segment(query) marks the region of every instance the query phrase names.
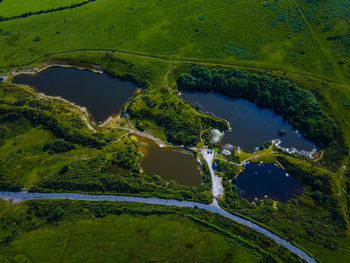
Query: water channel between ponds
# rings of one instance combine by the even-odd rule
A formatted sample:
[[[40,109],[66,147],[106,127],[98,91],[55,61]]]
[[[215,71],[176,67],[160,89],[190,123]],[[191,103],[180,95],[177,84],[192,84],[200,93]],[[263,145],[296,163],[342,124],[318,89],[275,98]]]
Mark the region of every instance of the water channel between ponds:
[[[163,179],[169,182],[173,180],[180,184],[184,185],[195,186],[199,186],[202,181],[201,168],[200,166],[191,152],[179,149],[159,148],[154,142],[144,138],[139,138],[139,142],[140,144],[139,149],[144,155],[141,161],[141,165],[143,172],[149,176],[159,175]]]
[[[118,79],[104,73],[100,74],[94,73],[88,70],[80,70],[75,68],[59,67],[50,67],[36,74],[29,74],[18,75],[13,79],[13,83],[29,85],[35,87],[38,91],[51,96],[60,96],[82,106],[86,107],[96,121],[99,122],[103,121],[112,115],[119,113],[127,100],[134,95],[138,87],[131,82]]]
[[[284,170],[275,164],[255,163],[247,163],[245,167],[244,171],[238,175],[237,180],[233,184],[237,186],[240,196],[254,202],[255,198],[260,199],[269,198],[283,202],[287,202],[293,195],[299,195],[303,192],[304,188],[291,176]]]
[[[280,145],[281,147],[290,149],[295,148],[299,151],[312,151],[314,148],[314,144],[307,140],[296,131],[287,122],[283,121],[282,117],[270,110],[258,108],[255,104],[242,99],[231,99],[225,96],[215,93],[207,93],[197,92],[193,93],[187,92],[182,92],[182,97],[187,101],[197,106],[203,111],[212,113],[216,116],[226,120],[231,124],[232,131],[226,132],[221,142],[222,145],[227,144],[231,144],[235,146],[239,146],[245,150],[251,152],[255,151],[256,147],[260,146],[267,141],[274,139],[279,139],[282,141]],[[283,137],[278,135],[279,130],[283,130],[287,132]]]

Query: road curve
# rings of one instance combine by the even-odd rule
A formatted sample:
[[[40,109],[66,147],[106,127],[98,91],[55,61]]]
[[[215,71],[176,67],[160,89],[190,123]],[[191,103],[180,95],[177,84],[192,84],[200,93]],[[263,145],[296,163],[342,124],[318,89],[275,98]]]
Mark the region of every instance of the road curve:
[[[23,201],[33,199],[72,199],[77,200],[100,201],[118,201],[133,202],[153,204],[186,207],[194,207],[219,214],[248,227],[272,239],[276,242],[310,263],[317,263],[317,261],[299,248],[279,236],[247,219],[241,217],[230,213],[219,207],[212,205],[205,204],[197,202],[155,198],[139,197],[129,196],[107,195],[89,194],[67,193],[38,193],[16,192],[10,192],[0,191],[0,198],[11,199],[15,201]]]

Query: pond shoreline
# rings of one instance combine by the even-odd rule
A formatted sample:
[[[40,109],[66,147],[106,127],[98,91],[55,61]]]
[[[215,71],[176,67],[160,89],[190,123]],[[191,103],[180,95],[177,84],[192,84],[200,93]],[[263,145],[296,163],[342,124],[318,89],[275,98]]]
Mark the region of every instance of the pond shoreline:
[[[232,148],[242,148],[251,153],[258,151],[260,146],[269,141],[275,142],[276,146],[290,153],[297,153],[311,158],[317,150],[314,143],[304,137],[279,115],[268,109],[264,109],[260,108],[252,102],[245,99],[236,99],[228,97],[217,92],[207,92],[199,91],[195,92],[187,91],[183,91],[180,93],[183,100],[193,105],[201,111],[225,120],[230,126],[230,131],[226,132],[220,142],[220,146],[231,145]],[[277,136],[279,130],[286,131],[286,134],[279,138]]]
[[[80,66],[76,66],[60,63],[41,64],[37,67],[28,69],[20,69],[11,71],[6,78],[6,82],[16,86],[24,86],[28,88],[36,95],[40,98],[57,99],[67,103],[83,112],[82,118],[90,130],[95,131],[95,130],[92,126],[99,127],[103,127],[113,120],[117,120],[122,114],[129,99],[133,97],[140,92],[140,88],[133,83],[111,75],[99,66],[95,65],[91,65],[90,67]],[[110,115],[99,121],[95,115],[96,111],[101,113],[105,110],[112,111],[106,108],[111,108],[111,98],[108,97],[105,109],[101,109],[97,111],[96,107],[92,103],[93,107],[91,110],[89,105],[85,106],[82,101],[76,102],[77,98],[66,98],[71,96],[78,97],[78,93],[71,92],[71,95],[56,95],[60,92],[51,88],[51,93],[55,94],[55,95],[49,95],[50,91],[43,91],[44,87],[43,86],[39,87],[29,81],[35,81],[35,79],[32,80],[28,79],[23,81],[23,83],[15,83],[14,80],[18,77],[29,75],[45,78],[44,75],[40,76],[39,74],[46,72],[44,71],[52,69],[46,73],[46,78],[48,74],[54,75],[63,74],[71,76],[73,71],[62,72],[62,69],[74,69],[80,71],[87,71],[96,74],[104,74],[101,80],[102,84],[106,85],[108,80],[110,83],[112,79],[118,82],[115,84],[120,91],[123,97],[124,95],[126,86],[117,86],[120,85],[125,85],[124,81],[128,84],[136,87],[134,92],[127,98],[125,102],[121,104],[120,109],[114,113],[107,113]],[[96,77],[91,76],[86,73],[73,73],[82,75],[81,74],[87,78],[85,82],[90,79],[96,82]],[[91,91],[91,86],[88,86],[90,94],[80,100],[91,101]],[[72,77],[72,84],[78,80],[74,77]],[[96,97],[101,101],[101,96],[105,96],[101,92],[101,95]],[[100,86],[103,87],[102,92],[106,92],[106,87],[104,86]],[[63,93],[67,92],[67,87],[63,92]],[[116,93],[116,89],[114,89],[112,93]],[[64,84],[65,79],[61,78]],[[56,73],[52,73],[57,68]],[[118,105],[118,101],[116,101],[116,105]],[[40,83],[38,78],[37,82]],[[83,81],[81,85],[84,85]],[[94,109],[95,113],[93,113]]]

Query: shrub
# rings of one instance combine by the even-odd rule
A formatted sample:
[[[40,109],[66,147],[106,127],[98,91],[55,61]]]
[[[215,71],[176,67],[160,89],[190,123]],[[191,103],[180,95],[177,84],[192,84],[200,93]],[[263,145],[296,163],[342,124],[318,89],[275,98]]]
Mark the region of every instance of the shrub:
[[[320,201],[321,201],[323,197],[323,193],[319,191],[315,191],[310,194],[310,195],[314,200],[319,202]]]
[[[73,143],[66,141],[62,139],[58,139],[51,144],[49,153],[61,153],[69,151],[76,148],[75,147]]]
[[[47,219],[48,222],[52,222],[57,220],[61,218],[63,216],[64,212],[64,210],[59,206],[58,206],[54,208],[50,213]]]
[[[287,132],[285,130],[281,129],[278,131],[279,136],[283,136],[287,134]]]

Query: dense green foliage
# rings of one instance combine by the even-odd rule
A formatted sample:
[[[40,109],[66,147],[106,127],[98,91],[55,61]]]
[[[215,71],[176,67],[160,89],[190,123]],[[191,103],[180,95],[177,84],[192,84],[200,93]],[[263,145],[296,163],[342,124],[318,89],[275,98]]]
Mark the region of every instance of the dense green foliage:
[[[201,131],[209,128],[214,127],[226,130],[227,128],[225,123],[212,117],[202,115],[195,113],[194,109],[176,96],[173,92],[165,88],[156,94],[151,94],[155,91],[146,91],[142,94],[134,99],[129,106],[127,111],[131,118],[146,121],[155,122],[157,126],[163,128],[165,133],[166,139],[173,144],[191,146],[195,146],[200,140]],[[137,125],[141,125],[139,121]]]
[[[40,192],[44,191],[57,192],[116,193],[121,194],[145,196],[155,196],[165,198],[195,200],[207,203],[211,203],[211,193],[210,195],[211,184],[210,177],[204,176],[204,183],[197,187],[186,186],[177,184],[173,181],[169,183],[159,177],[151,177],[140,173],[138,170],[139,157],[136,150],[130,148],[135,146],[131,144],[128,151],[120,151],[114,154],[110,160],[104,156],[98,156],[97,158],[86,161],[77,161],[63,167],[53,175],[45,177],[32,187],[30,191]]]
[[[138,151],[138,143],[127,137],[115,142],[121,135],[110,132],[96,133],[89,132],[82,121],[65,108],[58,102],[42,100],[38,100],[31,94],[21,88],[2,85],[0,91],[0,116],[1,120],[0,131],[0,145],[1,149],[0,164],[0,190],[18,191],[22,188],[27,188],[31,191],[59,191],[114,193],[147,196],[156,196],[165,198],[186,199],[200,201],[207,203],[211,202],[211,187],[210,172],[203,170],[203,183],[198,187],[179,185],[174,182],[168,183],[160,178],[153,178],[139,172],[140,155]],[[204,165],[202,169],[208,169]]]
[[[266,76],[248,73],[237,69],[231,70],[218,69],[212,71],[203,67],[193,67],[190,73],[184,73],[180,75],[177,83],[180,90],[199,91],[214,91],[232,98],[243,98],[255,103],[260,107],[270,109],[281,116],[292,125],[294,129],[300,130],[307,138],[314,142],[319,146],[325,148],[329,147],[332,153],[327,160],[327,164],[336,163],[329,168],[335,168],[347,153],[347,148],[344,142],[343,134],[338,127],[335,122],[326,115],[312,93],[304,90],[287,80]]]
[[[181,91],[183,89],[191,91],[215,91],[232,98],[243,98],[256,103],[259,107],[271,109],[276,113],[282,116],[297,129],[306,134],[307,137],[311,139],[320,146],[327,146],[334,137],[336,137],[338,131],[335,124],[324,113],[314,97],[311,93],[300,88],[288,81],[272,77],[253,74],[236,69],[234,70],[228,70],[220,69],[211,71],[203,67],[194,67],[189,74],[185,73],[181,74],[178,81],[178,86]]]
[[[281,163],[288,173],[290,173],[296,180],[309,189],[311,197],[327,211],[328,218],[326,218],[326,222],[327,221],[339,229],[339,233],[347,229],[346,220],[340,210],[339,203],[335,197],[332,191],[331,180],[331,176],[328,174],[316,174],[309,171],[305,171],[298,166],[294,164],[289,162],[287,158],[282,157],[278,157],[278,161]]]
[[[75,149],[75,147],[73,143],[66,141],[62,139],[57,139],[59,140],[56,140],[51,143],[46,143],[43,148],[43,151],[49,151],[49,153],[60,153],[69,151],[73,149]]]
[[[84,146],[99,147],[105,144],[102,140],[101,142],[97,137],[83,135],[73,130],[69,127],[61,125],[58,122],[53,116],[47,115],[43,111],[39,111],[35,109],[19,108],[14,108],[8,109],[4,108],[0,108],[0,114],[1,122],[15,122],[22,118],[28,119],[34,127],[35,126],[42,125],[46,129],[52,132],[56,137],[64,139],[73,143],[80,144]]]
[[[237,175],[239,171],[239,167],[228,162],[217,159],[215,161],[217,165],[216,170],[220,175],[222,173],[228,180],[232,180]]]

